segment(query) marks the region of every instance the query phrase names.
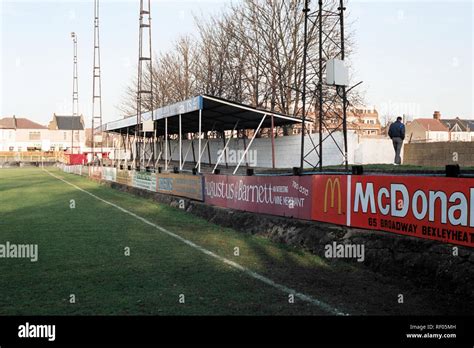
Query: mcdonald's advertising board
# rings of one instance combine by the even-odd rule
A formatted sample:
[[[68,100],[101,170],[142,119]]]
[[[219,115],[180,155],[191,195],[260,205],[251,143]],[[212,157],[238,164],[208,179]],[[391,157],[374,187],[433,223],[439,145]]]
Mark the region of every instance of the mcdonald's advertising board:
[[[313,175],[312,220],[373,230],[378,230],[459,245],[474,247],[474,179],[427,177],[403,176],[354,176],[332,175]]]
[[[311,204],[312,178],[308,176],[237,176],[215,175],[206,175],[204,192],[205,198],[205,202],[213,205],[257,213],[267,214],[311,220]]]
[[[465,178],[452,178],[401,176],[352,176],[351,185],[351,207],[350,226],[386,231],[411,236],[466,246],[474,247],[474,180]]]
[[[346,225],[348,221],[347,210],[347,192],[348,180],[350,180],[350,176],[342,175],[316,175],[312,177],[313,181],[312,204],[312,219],[318,221],[326,222],[341,225]]]

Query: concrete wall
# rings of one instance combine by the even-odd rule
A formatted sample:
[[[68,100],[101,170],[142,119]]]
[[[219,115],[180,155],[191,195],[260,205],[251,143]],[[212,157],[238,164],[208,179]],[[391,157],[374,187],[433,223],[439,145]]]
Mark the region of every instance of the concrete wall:
[[[391,139],[387,138],[361,138],[355,146],[354,151],[354,155],[353,164],[390,164],[394,163],[395,152],[393,146]],[[402,154],[402,162],[403,160],[403,152]]]
[[[349,163],[354,164],[393,163],[394,159],[394,152],[391,140],[387,138],[361,138],[354,132],[348,132],[348,157]],[[298,167],[300,164],[300,156],[301,138],[298,134],[293,136],[277,137],[275,140],[275,155],[277,168],[287,168]],[[267,138],[254,139],[248,158],[250,166],[268,168],[272,167],[271,139]],[[323,166],[335,165],[339,165],[343,163],[343,157],[336,144],[343,149],[343,138],[341,132],[333,133],[334,141],[329,137],[323,144]],[[224,148],[224,143],[222,139],[211,139],[210,144],[211,162],[216,163],[219,151]],[[305,152],[308,153],[313,149],[312,143],[317,144],[319,140],[318,134],[312,134],[310,139],[309,134],[305,139]],[[182,149],[183,155],[183,159],[187,155],[187,161],[193,161],[193,155],[190,141],[183,141]],[[243,140],[232,139],[229,145],[229,150],[244,151],[244,144]],[[179,149],[177,141],[172,141],[171,146],[172,157],[174,161],[179,159]],[[316,165],[318,161],[316,153],[313,151],[306,159],[311,163]],[[209,163],[208,149],[203,152],[202,163]],[[196,157],[198,157],[198,141],[194,139],[194,146]],[[229,156],[229,165],[235,165],[238,163],[231,163],[233,159]],[[205,140],[201,143],[204,149]],[[237,162],[240,156],[235,156]],[[311,167],[307,162],[306,167]]]
[[[425,166],[442,167],[448,164],[458,164],[461,166],[474,166],[474,142],[433,142],[429,143],[419,143],[405,144],[404,149],[404,164]]]

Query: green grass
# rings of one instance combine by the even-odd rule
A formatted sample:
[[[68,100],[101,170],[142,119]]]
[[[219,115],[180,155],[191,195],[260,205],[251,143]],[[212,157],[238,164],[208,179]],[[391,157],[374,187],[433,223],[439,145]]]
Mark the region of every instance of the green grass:
[[[0,169],[0,242],[39,244],[39,261],[34,263],[26,259],[0,259],[0,315],[205,315],[326,314],[316,306],[297,300],[295,304],[288,304],[288,295],[251,277],[116,209],[74,188],[38,169]],[[260,238],[225,229],[182,211],[152,201],[116,191],[78,176],[65,174],[56,169],[49,169],[55,174],[102,198],[117,204],[220,255],[235,261],[299,291],[309,291],[314,297],[320,294],[313,284],[316,272],[338,272],[317,256]],[[184,293],[186,304],[180,304],[177,297]],[[234,247],[240,247],[240,257],[233,256]],[[76,296],[76,304],[69,303],[70,293]],[[131,247],[130,257],[124,255],[124,247]],[[70,209],[70,200],[75,200],[76,209]],[[350,266],[337,266],[344,268],[350,272]]]

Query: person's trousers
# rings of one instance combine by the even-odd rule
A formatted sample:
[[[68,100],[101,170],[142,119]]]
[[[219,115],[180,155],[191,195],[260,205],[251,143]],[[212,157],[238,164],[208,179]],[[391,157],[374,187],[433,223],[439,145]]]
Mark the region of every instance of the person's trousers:
[[[403,141],[402,139],[398,137],[393,137],[395,138],[392,138],[393,145],[395,152],[395,164],[401,164],[401,155],[400,157],[402,147],[403,145]]]

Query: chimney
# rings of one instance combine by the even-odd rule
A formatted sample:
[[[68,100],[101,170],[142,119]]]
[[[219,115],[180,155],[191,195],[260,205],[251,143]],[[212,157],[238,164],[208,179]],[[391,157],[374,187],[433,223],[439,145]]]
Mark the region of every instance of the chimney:
[[[433,119],[434,117],[434,119],[439,121],[441,119],[441,115],[439,111],[434,111]]]

